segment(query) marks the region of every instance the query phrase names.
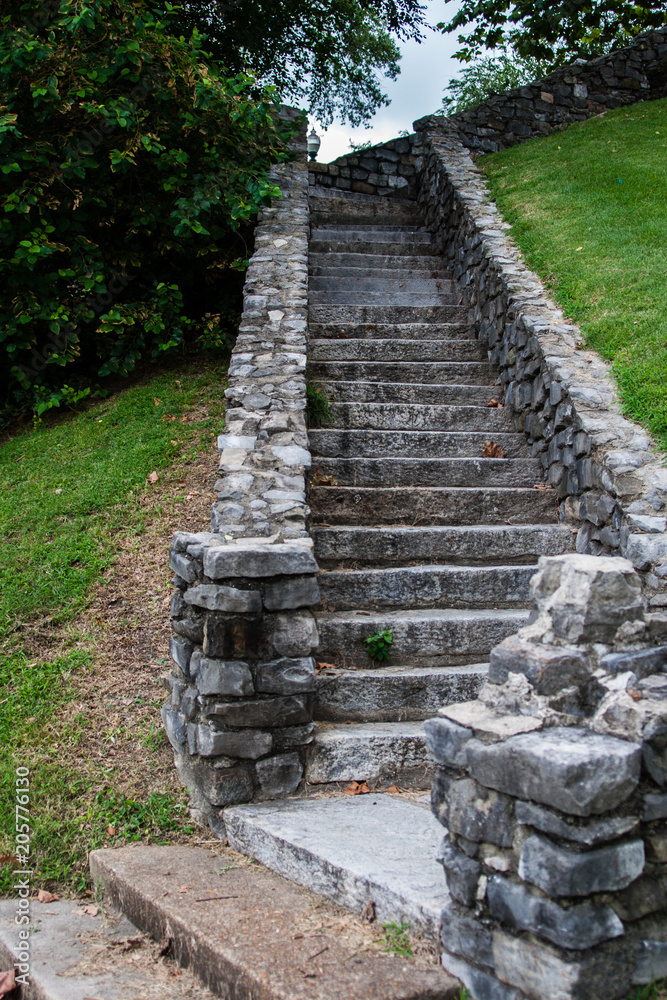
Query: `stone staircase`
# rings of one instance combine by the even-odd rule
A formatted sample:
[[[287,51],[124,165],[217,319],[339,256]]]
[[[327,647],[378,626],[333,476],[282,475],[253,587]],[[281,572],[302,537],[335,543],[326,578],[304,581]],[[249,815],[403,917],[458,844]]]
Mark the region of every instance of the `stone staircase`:
[[[312,784],[366,780],[376,787],[392,783],[428,787],[428,768],[421,723],[445,704],[474,698],[484,678],[489,650],[528,621],[528,584],[540,554],[559,554],[573,548],[572,531],[558,525],[555,492],[543,488],[543,469],[498,401],[497,373],[469,325],[432,233],[425,229],[417,203],[322,189],[311,195],[309,315],[309,380],[321,386],[331,402],[331,420],[308,433],[313,459],[310,488],[315,553],[321,568],[322,608],[317,614],[320,638],[316,714],[319,723],[306,778]],[[379,665],[370,660],[363,640],[388,628],[393,638],[389,660]],[[503,458],[482,457],[486,442],[501,446]]]

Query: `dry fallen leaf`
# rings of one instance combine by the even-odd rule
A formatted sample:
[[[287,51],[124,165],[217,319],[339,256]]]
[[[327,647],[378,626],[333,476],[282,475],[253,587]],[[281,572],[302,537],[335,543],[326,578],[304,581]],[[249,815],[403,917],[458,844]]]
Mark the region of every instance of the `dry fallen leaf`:
[[[344,789],[344,794],[350,795],[365,794],[369,794],[371,790],[370,789],[365,781],[361,782],[354,781]]]
[[[551,488],[548,484],[534,484],[533,488],[535,489],[542,490],[547,490]]]
[[[376,918],[376,911],[374,901],[370,898],[361,910],[361,919],[370,923],[374,922]]]
[[[180,887],[179,886],[178,892],[181,893],[185,893],[189,891],[190,891],[191,887],[188,885],[184,885]]]
[[[489,439],[483,446],[482,451],[482,457],[487,458],[494,458],[499,459],[504,458],[504,450],[499,444]]]
[[[320,671],[324,669],[336,669],[335,664],[322,661],[320,662],[316,662],[316,670]]]
[[[642,694],[638,689],[631,687],[626,688],[627,693],[631,698],[632,700],[637,701],[642,700]]]
[[[58,895],[47,891],[43,889],[39,889],[37,896],[37,900],[42,903],[51,903],[56,901],[60,898]]]
[[[150,473],[150,474],[148,478],[150,482],[154,483],[157,482],[159,478],[158,474],[155,470]]]
[[[0,998],[5,996],[11,992],[16,988],[15,975],[14,969],[4,972],[0,972]]]
[[[116,834],[116,829],[113,825],[109,825],[107,828],[107,835],[110,836],[115,836]]]
[[[160,400],[156,397],[154,397],[154,404],[157,405],[155,406],[160,405]]]
[[[400,790],[397,785],[392,785],[386,789],[387,793],[398,794],[400,794]]]
[[[492,398],[487,405],[487,407],[499,407],[500,405],[496,399]]]

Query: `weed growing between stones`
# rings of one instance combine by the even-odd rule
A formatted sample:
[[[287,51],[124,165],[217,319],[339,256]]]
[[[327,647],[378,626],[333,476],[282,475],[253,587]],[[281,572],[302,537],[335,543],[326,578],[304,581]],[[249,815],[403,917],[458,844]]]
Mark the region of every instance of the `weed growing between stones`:
[[[393,638],[391,630],[384,630],[364,640],[368,653],[373,661],[380,662],[388,660]]]
[[[306,406],[308,423],[310,427],[317,427],[322,426],[330,420],[332,414],[330,402],[321,386],[315,383],[307,382],[306,387]]]
[[[667,997],[667,980],[663,980],[655,981],[647,985],[637,986],[627,1000],[665,1000]]]
[[[412,958],[412,945],[409,934],[410,925],[405,922],[398,923],[394,922],[389,922],[382,925],[385,939],[383,951],[391,953],[401,957]]]

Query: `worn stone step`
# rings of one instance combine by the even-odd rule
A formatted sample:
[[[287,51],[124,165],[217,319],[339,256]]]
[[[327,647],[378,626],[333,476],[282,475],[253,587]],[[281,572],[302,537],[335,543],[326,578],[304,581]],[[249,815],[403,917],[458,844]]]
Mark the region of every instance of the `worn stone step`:
[[[314,252],[310,250],[309,255],[309,267],[313,269],[324,268],[335,268],[339,267],[377,270],[381,269],[393,272],[410,270],[415,269],[429,272],[433,276],[438,276],[442,273],[447,278],[451,278],[451,272],[447,270],[441,258],[428,253],[421,256],[417,254],[405,259],[405,255],[371,253],[354,251],[340,252]]]
[[[399,272],[387,277],[373,274],[360,276],[354,274],[343,276],[339,275],[311,276],[309,280],[309,293],[324,290],[352,292],[352,291],[363,291],[376,293],[391,292],[403,292],[414,294],[449,294],[455,290],[454,282],[446,278],[419,277],[411,278],[407,275]]]
[[[371,610],[420,608],[496,608],[529,607],[529,583],[536,570],[536,565],[488,566],[452,566],[435,564],[404,567],[351,569],[323,571],[319,577],[321,607],[331,611],[355,610],[361,608]]]
[[[441,706],[475,699],[488,671],[488,663],[442,668],[420,668],[398,667],[363,670],[336,670],[324,668],[318,675],[315,699],[315,719],[328,721],[379,722],[399,722],[424,720],[435,715]]]
[[[334,225],[318,227],[314,227],[311,232],[311,239],[315,244],[330,241],[338,243],[355,244],[367,244],[371,245],[388,243],[405,244],[413,246],[432,245],[435,241],[434,235],[426,229],[409,226],[375,226],[371,227],[361,224],[357,226],[339,227]]]
[[[372,667],[364,639],[388,629],[392,631],[393,641],[387,665],[443,666],[482,662],[487,659],[491,648],[527,623],[529,611],[521,609],[473,609],[417,609],[404,611],[316,612],[320,643],[317,651],[318,661],[334,663],[337,667]]]
[[[441,305],[456,305],[458,297],[448,293],[429,294],[418,292],[412,293],[407,287],[405,290],[377,292],[359,290],[353,291],[339,290],[309,291],[309,305],[314,308],[321,304],[334,305],[366,306],[379,305],[386,307],[397,307],[414,306],[418,308],[437,307]]]
[[[476,431],[484,433],[503,432],[510,433],[514,431],[513,421],[504,408],[475,405],[438,405],[434,403],[421,404],[398,400],[390,403],[372,402],[344,402],[332,401],[330,405],[331,414],[328,423],[331,427],[355,429],[391,430]],[[419,383],[416,388],[434,390],[434,395],[441,397],[447,386],[441,385],[425,386]],[[474,388],[454,383],[451,388],[456,394]],[[374,383],[367,383],[370,396],[374,388]],[[326,387],[328,381],[322,380],[321,384]]]
[[[314,465],[319,476],[333,477],[339,486],[386,487],[425,486],[430,487],[475,487],[479,488],[520,486],[529,487],[543,481],[543,470],[539,460],[530,458],[508,459],[474,458],[396,458],[392,457],[374,458],[332,458],[321,456]]]
[[[399,795],[377,794],[305,799],[230,807],[224,812],[228,839],[234,850],[250,855],[265,866],[359,914],[372,898],[378,922],[406,922],[433,940],[437,939],[441,914],[449,899],[441,867],[434,859],[442,836],[442,829],[428,809]],[[413,996],[428,1000],[436,994],[418,991],[419,968],[409,963],[403,964],[415,974]],[[362,1000],[361,995],[353,991],[347,994],[348,1000]],[[441,996],[456,1000],[459,994],[453,990]],[[365,951],[360,959],[365,964],[369,955]],[[386,993],[388,1000],[398,994]],[[309,947],[317,951],[311,939]],[[386,994],[377,992],[378,1000]]]
[[[311,224],[327,223],[335,218],[344,217],[344,221],[357,222],[362,221],[370,224],[381,219],[386,219],[396,223],[402,222],[423,224],[423,218],[421,210],[415,202],[409,203],[393,204],[387,199],[375,201],[367,200],[357,200],[338,198],[322,198],[310,196],[309,203]]]
[[[320,287],[333,287],[333,285],[320,285],[322,281],[333,281],[344,284],[349,279],[388,281],[395,282],[419,282],[429,280],[436,280],[441,282],[442,287],[454,292],[457,288],[449,273],[432,265],[420,268],[412,266],[404,266],[403,268],[377,267],[366,264],[364,266],[342,265],[336,266],[329,263],[315,265],[310,262],[309,267],[309,286],[313,288]]]
[[[487,361],[487,352],[477,339],[434,339],[424,340],[376,339],[366,340],[357,338],[345,340],[311,339],[309,346],[309,355],[311,363],[326,361],[376,361],[387,362],[406,361],[426,363],[433,361]]]
[[[311,784],[327,784],[337,782],[366,781],[372,787],[386,787],[400,783],[401,787],[418,788],[430,788],[431,772],[430,759],[426,748],[422,724],[418,722],[393,722],[365,723],[324,723],[318,726],[315,738],[310,746],[306,771],[306,781]]]
[[[434,407],[461,406],[484,408],[499,394],[499,386],[443,385],[416,383],[364,383],[346,380],[320,380],[319,383],[330,400],[339,401],[341,406],[348,404],[385,404],[398,403],[417,406],[422,405],[424,412]],[[506,430],[511,428],[511,422],[508,418],[500,425]]]
[[[189,967],[216,995],[233,1000],[401,1000],[455,1000],[458,989],[441,969],[379,953],[372,945],[359,954],[359,938],[366,943],[362,922],[330,903],[297,884],[288,870],[290,881],[233,851],[174,846],[132,846],[128,848],[92,852],[89,864],[96,884],[106,897],[160,943],[168,939],[176,962]],[[172,973],[168,978],[177,985],[163,991],[138,988],[121,994],[118,1000],[185,1000],[211,994],[188,992],[188,974],[176,978]],[[428,884],[414,862],[415,882],[411,898],[417,899]],[[109,1000],[117,994],[91,990],[87,1000]],[[424,860],[417,862],[439,868],[427,851],[431,841],[424,838]],[[63,990],[63,1000],[79,1000],[79,996]],[[124,962],[119,953],[110,956],[112,965]],[[389,912],[400,912],[397,904]],[[72,978],[62,980],[66,988]]]
[[[508,488],[448,487],[371,488],[310,485],[309,500],[315,524],[346,525],[479,525],[556,523],[558,515],[558,499],[555,491],[512,487]]]
[[[353,240],[340,238],[341,234],[334,230],[329,238],[313,235],[309,243],[309,253],[316,254],[362,254],[367,247],[369,254],[402,257],[436,256],[440,259],[440,249],[437,243],[424,241],[387,239],[383,240]]]
[[[467,323],[466,310],[459,306],[453,305],[427,306],[386,306],[372,305],[363,306],[314,304],[309,307],[309,320],[314,323],[414,323]]]
[[[490,384],[495,382],[497,371],[494,365],[486,361],[465,362],[447,361],[424,362],[416,361],[395,362],[320,361],[314,360],[309,363],[308,372],[311,380],[339,380],[367,382],[408,381],[442,384],[453,383],[464,384]]]
[[[313,456],[334,457],[409,457],[413,458],[464,457],[481,456],[484,446],[489,440],[489,434],[482,432],[397,431],[370,431],[362,429],[310,429],[309,434],[309,446]],[[528,453],[524,436],[515,432],[494,434],[493,441],[502,447],[507,458],[526,457]]]
[[[320,324],[311,322],[309,330],[311,340],[336,340],[347,339],[374,340],[430,340],[435,339],[442,340],[475,339],[474,328],[462,322],[433,324],[427,323],[386,324],[374,323],[361,324],[341,323]]]
[[[430,561],[471,564],[536,563],[540,555],[560,555],[573,550],[576,534],[571,528],[557,524],[499,525],[474,524],[465,526],[395,527],[342,526],[330,527],[316,526],[312,528],[315,556],[320,567],[325,568],[400,565]]]

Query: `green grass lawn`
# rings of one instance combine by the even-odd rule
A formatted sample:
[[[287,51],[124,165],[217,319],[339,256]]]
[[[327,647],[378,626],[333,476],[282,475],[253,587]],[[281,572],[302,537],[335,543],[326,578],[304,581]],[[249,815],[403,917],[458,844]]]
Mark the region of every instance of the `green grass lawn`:
[[[223,420],[226,365],[178,366],[146,379],[81,412],[60,416],[34,430],[22,430],[0,445],[0,824],[0,893],[11,892],[14,824],[14,779],[16,766],[30,767],[34,886],[83,890],[88,884],[86,854],[92,847],[148,837],[166,837],[188,828],[184,795],[155,781],[136,796],[122,790],[127,762],[139,773],[164,768],[169,756],[158,715],[164,693],[156,689],[156,664],[138,681],[131,673],[119,671],[120,687],[104,694],[105,672],[113,662],[113,649],[135,629],[143,595],[112,623],[103,626],[104,598],[98,600],[101,610],[90,610],[94,595],[113,585],[120,551],[129,567],[123,581],[129,580],[159,531],[162,545],[181,517],[187,499],[178,493],[185,467],[210,446]],[[159,599],[149,620],[158,630],[168,619],[169,576],[165,553],[148,553],[155,564],[146,600]],[[136,659],[140,665],[150,660],[145,628],[139,635]],[[119,600],[108,602],[112,608],[126,600],[122,582]],[[100,733],[106,716],[119,720]],[[158,631],[155,647],[162,650],[162,636]],[[102,643],[106,643],[106,660],[100,660]],[[166,666],[166,637],[162,663]]]
[[[611,364],[627,416],[648,427],[662,447],[667,449],[667,99],[615,110],[557,133],[478,160],[501,212],[512,227],[512,234],[528,265],[540,275],[567,316],[580,326],[589,345]]]

